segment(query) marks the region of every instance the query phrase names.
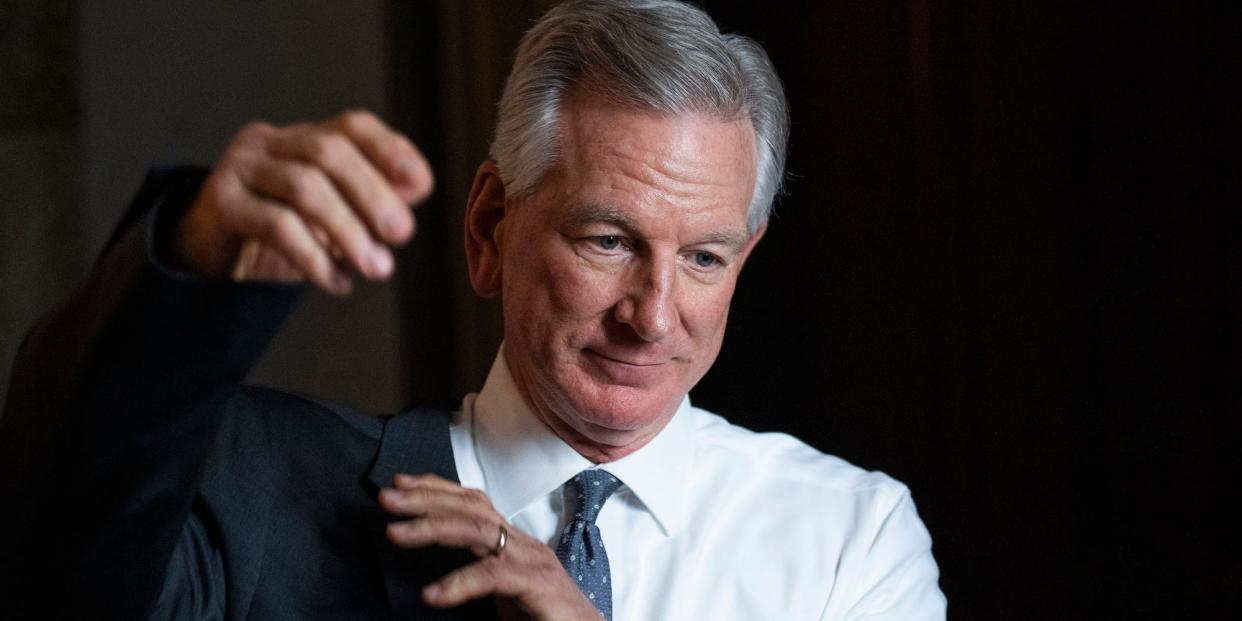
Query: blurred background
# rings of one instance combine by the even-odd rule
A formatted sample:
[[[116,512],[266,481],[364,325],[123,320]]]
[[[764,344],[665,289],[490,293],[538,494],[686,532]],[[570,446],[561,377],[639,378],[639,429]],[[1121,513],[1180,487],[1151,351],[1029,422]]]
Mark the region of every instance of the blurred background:
[[[1236,20],[1205,3],[1133,3],[755,2],[702,1],[725,29],[753,36],[766,46],[785,82],[793,113],[788,193],[742,279],[720,361],[692,395],[697,403],[754,429],[787,431],[823,450],[906,481],[932,534],[953,619],[1242,618],[1241,456],[1242,370],[1236,101],[1223,93],[1238,78]],[[187,162],[210,164],[236,129],[252,118],[279,123],[327,117],[345,108],[368,107],[408,134],[425,150],[438,175],[438,193],[419,210],[420,236],[399,255],[402,268],[392,285],[365,287],[347,302],[310,295],[251,379],[389,411],[410,403],[452,404],[479,387],[500,340],[498,306],[475,299],[465,279],[460,209],[475,167],[486,153],[496,102],[518,36],[552,1],[468,1],[236,2],[0,0],[0,376],[5,379],[23,332],[81,281],[149,166]]]

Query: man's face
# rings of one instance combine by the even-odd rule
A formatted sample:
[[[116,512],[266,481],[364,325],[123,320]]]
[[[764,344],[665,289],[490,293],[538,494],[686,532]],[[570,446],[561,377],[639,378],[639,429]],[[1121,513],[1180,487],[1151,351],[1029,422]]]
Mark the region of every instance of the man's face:
[[[621,110],[589,97],[577,97],[564,110],[561,160],[527,199],[510,201],[495,234],[500,250],[507,361],[520,390],[545,422],[580,453],[597,462],[615,460],[642,446],[665,426],[686,394],[707,371],[719,353],[731,298],[742,264],[760,235],[747,235],[746,218],[755,180],[755,138],[748,120],[725,121],[700,115],[677,116]]]

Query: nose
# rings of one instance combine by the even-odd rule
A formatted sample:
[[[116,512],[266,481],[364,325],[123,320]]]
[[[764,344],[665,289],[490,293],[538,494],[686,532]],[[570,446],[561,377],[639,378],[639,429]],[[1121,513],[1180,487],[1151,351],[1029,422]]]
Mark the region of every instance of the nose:
[[[615,317],[619,322],[629,326],[644,341],[657,342],[672,334],[680,321],[675,299],[676,287],[676,271],[675,260],[668,261],[652,261],[633,272],[628,293],[616,304]]]

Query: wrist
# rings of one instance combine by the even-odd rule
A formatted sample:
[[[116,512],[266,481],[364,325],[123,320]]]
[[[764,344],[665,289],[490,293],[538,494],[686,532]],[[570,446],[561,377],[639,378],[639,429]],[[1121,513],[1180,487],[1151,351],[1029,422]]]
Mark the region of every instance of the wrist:
[[[184,241],[183,229],[195,203],[201,187],[209,171],[199,167],[181,167],[160,173],[159,187],[146,198],[149,206],[145,225],[146,248],[149,261],[166,274],[179,278],[198,277],[211,275],[187,259],[183,251]]]
[[[219,233],[220,228],[202,208],[198,208],[197,202],[173,224],[165,239],[163,256],[174,269],[186,271],[202,277],[221,278],[228,276],[232,265],[241,248],[241,240],[232,240]]]

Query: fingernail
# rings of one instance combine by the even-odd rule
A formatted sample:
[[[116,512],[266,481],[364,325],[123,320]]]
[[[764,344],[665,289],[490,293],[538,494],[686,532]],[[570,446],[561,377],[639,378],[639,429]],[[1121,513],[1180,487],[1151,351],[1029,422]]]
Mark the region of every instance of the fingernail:
[[[371,253],[371,263],[373,275],[383,277],[389,275],[393,267],[393,259],[391,254],[386,249],[377,246]]]
[[[429,585],[424,588],[423,592],[425,599],[431,600],[438,599],[442,590],[440,586],[432,584],[434,585]]]

